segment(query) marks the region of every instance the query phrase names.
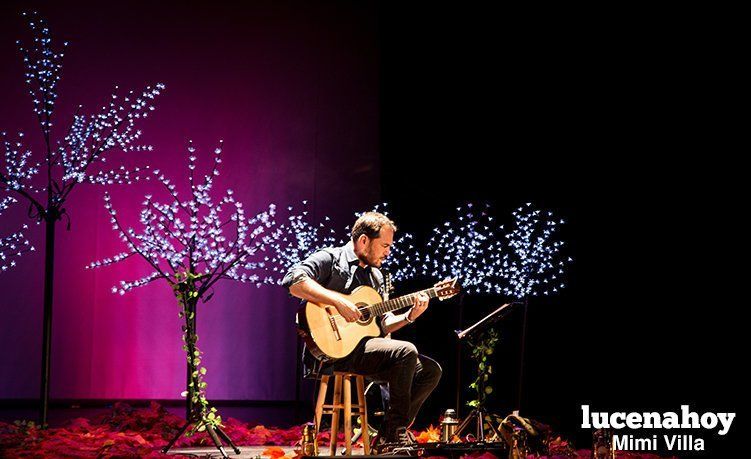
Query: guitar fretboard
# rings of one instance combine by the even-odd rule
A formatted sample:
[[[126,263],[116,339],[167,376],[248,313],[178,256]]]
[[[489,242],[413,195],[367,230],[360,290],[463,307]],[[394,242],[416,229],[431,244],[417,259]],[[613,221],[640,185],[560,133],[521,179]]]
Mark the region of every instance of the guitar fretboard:
[[[430,288],[383,302],[378,303],[368,306],[372,313],[377,316],[381,316],[391,311],[396,310],[410,306],[414,304],[415,297],[422,293],[426,294],[430,300],[437,297],[436,287]]]

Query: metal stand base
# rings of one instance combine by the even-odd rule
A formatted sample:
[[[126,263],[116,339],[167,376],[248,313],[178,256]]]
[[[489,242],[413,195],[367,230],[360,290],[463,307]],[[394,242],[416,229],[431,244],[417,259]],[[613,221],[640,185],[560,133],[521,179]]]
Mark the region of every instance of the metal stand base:
[[[460,437],[466,428],[469,427],[471,420],[476,419],[476,442],[486,442],[484,424],[486,415],[491,417],[496,416],[491,414],[482,406],[480,406],[473,409],[465,418],[463,422],[459,425],[455,434]],[[495,436],[496,441],[501,438],[500,432],[496,428],[492,420],[488,423]]]
[[[191,425],[197,424],[200,429],[201,423],[221,454],[224,459],[229,457],[220,441],[219,437],[229,445],[233,450],[235,454],[241,454],[241,450],[237,447],[221,428],[203,424],[203,421],[198,417],[194,417],[187,422],[161,451],[161,452],[166,454]]]

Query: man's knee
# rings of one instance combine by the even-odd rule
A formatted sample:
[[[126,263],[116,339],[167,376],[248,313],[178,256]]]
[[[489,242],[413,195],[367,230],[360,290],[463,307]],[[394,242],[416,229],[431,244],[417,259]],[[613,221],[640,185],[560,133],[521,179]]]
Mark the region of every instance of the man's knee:
[[[405,341],[398,341],[394,340],[396,345],[397,354],[403,358],[417,358],[419,354],[417,348],[413,343]]]
[[[442,375],[442,369],[439,363],[425,356],[420,356],[421,363],[426,376],[426,380],[433,381],[436,385],[440,379]]]

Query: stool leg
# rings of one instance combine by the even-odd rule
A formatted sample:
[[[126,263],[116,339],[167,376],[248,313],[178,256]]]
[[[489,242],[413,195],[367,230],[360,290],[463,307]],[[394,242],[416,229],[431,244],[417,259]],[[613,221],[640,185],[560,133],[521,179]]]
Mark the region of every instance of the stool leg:
[[[364,377],[358,375],[356,378],[358,404],[360,412],[360,418],[363,446],[365,455],[370,455],[370,440],[367,416],[367,411],[365,393]]]
[[[337,442],[339,423],[339,414],[341,410],[342,396],[342,378],[339,374],[335,376],[334,391],[334,395],[332,404],[333,408],[331,430],[330,452],[330,456],[334,456],[336,453]]]
[[[325,402],[325,398],[327,394],[327,390],[329,378],[329,376],[325,375],[321,377],[321,380],[319,386],[317,400],[315,408],[315,422],[316,434],[320,433],[320,428],[323,411],[323,406]]]
[[[352,421],[351,380],[351,376],[347,374],[344,378],[344,426],[345,448],[345,455],[351,455],[352,449]]]

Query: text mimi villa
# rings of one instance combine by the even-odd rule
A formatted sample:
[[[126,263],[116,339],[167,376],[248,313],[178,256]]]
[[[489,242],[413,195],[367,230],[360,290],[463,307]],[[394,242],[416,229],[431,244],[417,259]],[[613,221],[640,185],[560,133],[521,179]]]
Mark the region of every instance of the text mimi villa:
[[[590,411],[589,405],[582,405],[582,428],[607,429],[630,429],[634,430],[645,429],[679,430],[701,429],[714,431],[722,437],[728,433],[737,413],[715,413],[711,412],[699,413],[692,411],[688,405],[681,405],[680,413],[672,412],[615,412],[611,413]],[[704,451],[704,441],[701,437],[690,434],[656,435],[642,436],[613,433],[613,449],[624,451],[655,451],[664,448],[673,451]]]

